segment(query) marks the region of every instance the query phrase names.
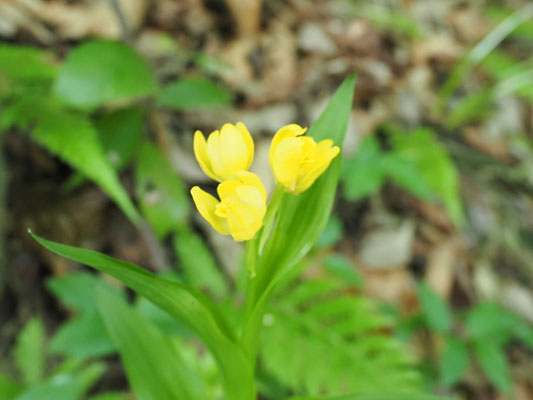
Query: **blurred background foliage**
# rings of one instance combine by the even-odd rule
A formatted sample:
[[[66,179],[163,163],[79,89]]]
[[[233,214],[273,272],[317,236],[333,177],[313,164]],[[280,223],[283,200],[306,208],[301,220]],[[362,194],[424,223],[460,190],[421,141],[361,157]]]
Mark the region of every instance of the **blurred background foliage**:
[[[253,169],[272,190],[267,153],[272,134],[283,125],[295,122],[308,126],[316,119],[340,82],[351,72],[359,76],[344,149],[341,181],[333,214],[320,240],[292,277],[279,284],[265,318],[257,380],[262,399],[284,399],[290,396],[340,395],[355,391],[387,390],[411,393],[432,392],[464,399],[533,399],[533,247],[533,4],[519,0],[434,1],[282,0],[152,0],[3,0],[0,5],[0,130],[4,148],[0,156],[0,264],[0,399],[134,399],[222,398],[222,386],[213,358],[190,332],[144,298],[133,295],[107,276],[98,276],[39,247],[26,234],[27,227],[49,239],[93,249],[145,266],[169,278],[198,287],[216,301],[232,321],[241,317],[244,292],[240,245],[215,233],[192,209],[188,189],[195,184],[209,185],[192,156],[192,134],[197,128],[207,133],[227,122],[244,121],[257,142]]]

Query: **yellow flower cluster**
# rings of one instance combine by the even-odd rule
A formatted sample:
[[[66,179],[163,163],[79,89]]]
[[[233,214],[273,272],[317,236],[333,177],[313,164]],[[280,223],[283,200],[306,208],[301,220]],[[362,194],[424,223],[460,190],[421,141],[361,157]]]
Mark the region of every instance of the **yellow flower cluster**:
[[[248,171],[254,156],[254,142],[248,130],[242,122],[235,125],[227,123],[219,130],[212,132],[206,140],[202,132],[196,130],[194,138],[194,154],[201,168],[209,177],[219,182],[217,192],[220,200],[196,186],[191,189],[191,194],[200,214],[220,233],[226,235],[230,234],[236,241],[244,241],[252,239],[261,228],[267,209],[267,197],[265,189],[258,176]],[[273,138],[269,154],[270,163],[277,182],[288,192],[296,195],[308,189],[328,167],[333,159],[339,154],[340,150],[331,140],[323,140],[318,143],[311,137],[303,136],[307,130],[295,124],[290,124],[280,129]]]

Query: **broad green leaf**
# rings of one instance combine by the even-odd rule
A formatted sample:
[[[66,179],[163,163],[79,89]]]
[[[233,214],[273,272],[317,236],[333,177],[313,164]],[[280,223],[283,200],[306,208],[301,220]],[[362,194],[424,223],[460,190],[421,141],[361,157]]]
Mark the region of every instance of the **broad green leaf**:
[[[41,49],[29,47],[2,44],[0,47],[0,82],[4,79],[11,80],[44,80],[53,79],[56,73],[56,68],[54,65],[53,55],[50,53]]]
[[[96,288],[104,288],[117,294],[121,293],[120,290],[106,283],[96,275],[83,272],[74,272],[58,277],[54,277],[46,280],[46,286],[49,291],[63,303],[76,310],[84,312],[97,312],[95,292]]]
[[[131,387],[140,400],[179,399],[190,400],[206,398],[201,382],[198,377],[165,335],[154,326],[147,319],[136,312],[123,300],[119,297],[104,291],[100,291],[98,298],[99,311],[104,320],[108,330],[119,350]]]
[[[402,132],[392,130],[392,140],[395,148],[394,152],[403,159],[412,163],[420,173],[430,187],[442,200],[450,216],[457,225],[461,225],[464,221],[463,210],[459,195],[459,175],[455,166],[443,145],[439,143],[434,132],[427,128],[421,128],[407,134]]]
[[[97,119],[95,123],[103,150],[106,155],[108,160],[115,169],[120,170],[129,162],[140,147],[142,136],[144,132],[144,123],[142,111],[138,108],[129,108],[107,114]]]
[[[61,110],[52,109],[47,113],[42,115],[33,132],[33,137],[43,146],[99,185],[121,208],[128,217],[134,222],[139,222],[140,217],[127,193],[121,184],[116,173],[105,156],[98,138],[96,130],[85,116]]]
[[[219,299],[226,297],[228,293],[227,285],[222,274],[205,242],[201,237],[184,226],[178,232],[173,241],[175,250],[179,260],[179,264],[184,274],[186,283],[193,287],[202,289],[206,289]]]
[[[483,341],[487,340],[496,343],[502,344],[508,341],[516,325],[515,321],[516,317],[508,311],[504,310],[502,307],[495,303],[489,302],[479,304],[468,312],[465,320],[468,333],[476,340]]]
[[[501,346],[487,340],[482,340],[474,343],[477,358],[486,375],[499,391],[504,392],[509,392],[511,389],[511,378],[509,368],[504,350]]]
[[[187,338],[192,336],[191,332],[182,323],[178,321],[166,312],[142,296],[138,296],[136,300],[135,308],[137,312],[147,318],[159,329],[169,335],[174,336],[186,337]]]
[[[140,98],[154,93],[157,88],[157,84],[151,71],[145,60],[131,48],[119,42],[99,40],[82,44],[70,52],[59,73],[54,89],[56,96],[68,104],[77,107],[86,109],[96,107],[103,104]]]
[[[23,381],[26,386],[33,386],[37,384],[42,380],[44,373],[45,349],[45,333],[42,321],[38,317],[28,321],[26,325],[18,335],[14,350],[14,360]]]
[[[324,174],[306,191],[297,196],[286,194],[282,200],[276,223],[271,236],[257,265],[257,275],[250,283],[248,295],[247,325],[243,332],[243,341],[253,360],[257,350],[259,335],[259,330],[262,323],[263,310],[269,294],[276,282],[310,250],[322,232],[329,218],[336,192],[341,166],[341,156],[337,156]],[[325,110],[318,119],[311,127],[308,134],[317,141],[330,139],[337,145],[342,148],[352,104],[355,87],[355,75],[346,79],[336,92]]]
[[[22,387],[16,382],[12,379],[5,375],[0,372],[0,400],[10,400],[16,397],[22,391]]]
[[[82,359],[106,355],[113,353],[116,349],[114,344],[106,330],[103,322],[99,314],[95,312],[86,312],[78,317],[62,325],[55,333],[50,344],[50,351],[61,355],[75,357]],[[97,299],[94,297],[89,300],[94,303]]]
[[[346,199],[353,201],[374,194],[381,188],[384,183],[385,179],[384,171],[381,166],[381,161],[383,154],[375,137],[370,137],[363,140],[356,153],[352,158],[344,161],[342,170],[343,192]]]
[[[422,308],[422,311],[426,321],[430,328],[440,333],[444,333],[450,330],[452,322],[452,316],[450,311],[446,302],[437,295],[427,284],[423,282],[419,285],[417,293],[420,304]]]
[[[408,160],[403,159],[393,151],[387,154],[381,159],[380,165],[386,176],[399,186],[404,188],[416,196],[424,200],[428,200],[433,196],[434,192],[417,167],[416,164]]]
[[[451,337],[447,339],[445,350],[440,359],[439,365],[441,381],[447,386],[452,386],[460,380],[468,365],[469,357],[468,349],[464,343],[456,338]]]
[[[200,78],[182,78],[166,86],[160,93],[157,101],[160,106],[183,110],[198,109],[226,105],[231,102],[231,95],[216,84],[216,83]]]
[[[64,373],[55,375],[47,381],[40,384],[21,394],[16,400],[78,400],[99,378],[105,371],[105,364],[95,363],[90,365],[81,372],[71,373]]]
[[[144,215],[150,223],[158,237],[162,238],[171,232],[175,232],[186,223],[190,207],[189,197],[185,190],[182,180],[159,149],[149,142],[145,142],[141,147],[136,169],[136,195]]]
[[[324,259],[324,265],[325,269],[345,282],[356,287],[360,287],[362,284],[362,278],[358,273],[356,268],[354,264],[350,259],[345,256],[341,254],[333,254]]]
[[[228,397],[236,400],[249,400],[254,392],[254,384],[252,372],[252,368],[244,351],[236,342],[236,336],[221,313],[214,304],[199,291],[159,277],[150,272],[132,264],[92,251],[49,241],[31,233],[35,240],[48,249],[58,254],[89,266],[113,276],[141,295],[145,297],[183,323],[200,337],[211,351],[218,362],[225,384],[226,392]]]

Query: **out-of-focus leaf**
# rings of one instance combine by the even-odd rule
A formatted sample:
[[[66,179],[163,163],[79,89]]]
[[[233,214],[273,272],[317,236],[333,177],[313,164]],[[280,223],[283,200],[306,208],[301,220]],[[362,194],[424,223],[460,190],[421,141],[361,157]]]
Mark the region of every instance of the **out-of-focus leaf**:
[[[203,289],[206,289],[219,299],[226,297],[228,293],[226,282],[210,251],[201,237],[184,226],[178,232],[174,239],[174,246],[177,255],[187,283],[191,286]]]
[[[329,220],[324,230],[321,234],[317,240],[316,245],[318,247],[328,247],[333,246],[341,240],[343,236],[343,225],[341,219],[337,217],[332,216]]]
[[[54,78],[56,73],[56,69],[53,63],[53,55],[50,53],[41,49],[14,45],[2,44],[0,47],[0,82],[2,78],[10,80],[46,80]]]
[[[152,226],[158,237],[162,238],[170,232],[174,232],[186,223],[190,207],[189,198],[185,191],[184,186],[179,176],[159,149],[149,142],[145,142],[140,150],[136,171],[136,194],[143,213]]]
[[[446,120],[446,126],[451,129],[484,117],[490,110],[488,106],[493,99],[493,92],[489,89],[482,89],[461,100],[451,111]]]
[[[96,131],[87,118],[81,115],[65,111],[52,109],[42,116],[33,132],[33,137],[43,146],[99,185],[117,204],[133,222],[139,222],[140,217],[127,193],[121,184],[116,173],[103,153]]]
[[[109,392],[111,393],[105,393],[94,396],[89,397],[88,400],[126,400],[127,398],[127,394],[125,393],[113,393]]]
[[[50,345],[50,350],[55,353],[67,356],[77,357],[81,359],[106,355],[114,352],[115,348],[114,344],[106,330],[103,322],[99,314],[95,312],[85,312],[80,316],[64,324],[57,330],[52,339]],[[96,299],[94,296],[92,299],[93,305]]]
[[[440,359],[440,373],[441,381],[447,386],[452,386],[460,380],[467,366],[468,366],[469,356],[468,350],[465,344],[461,341],[452,337],[447,339],[445,350]]]
[[[145,318],[130,308],[124,300],[108,292],[100,291],[98,298],[98,306],[107,328],[119,350],[131,387],[140,400],[181,399],[202,399],[206,398],[201,382],[190,367],[165,335],[155,327]]]
[[[385,179],[384,172],[381,166],[381,160],[383,155],[378,142],[374,136],[363,140],[354,157],[344,161],[341,176],[343,183],[344,194],[347,199],[353,201],[376,193],[384,183]]]
[[[468,332],[475,340],[484,341],[489,341],[500,344],[503,344],[509,340],[515,326],[516,317],[497,304],[492,302],[485,302],[478,305],[469,311],[466,317],[466,325]]]
[[[22,387],[16,382],[12,379],[5,375],[0,372],[0,400],[10,400],[16,397],[22,391]]]
[[[182,78],[170,84],[163,89],[159,95],[158,102],[160,106],[172,108],[180,110],[198,109],[226,105],[231,102],[231,95],[216,84],[216,83],[200,78]]]
[[[153,75],[145,60],[133,50],[120,42],[98,40],[86,43],[81,45],[70,52],[59,74],[54,88],[56,96],[68,104],[80,108],[92,108],[107,103],[135,99],[149,95],[155,92],[157,85]]]
[[[47,381],[40,384],[21,394],[16,400],[78,400],[99,378],[105,371],[105,364],[97,363],[93,363],[81,372],[73,373],[64,373],[55,375]]]
[[[239,400],[249,400],[254,392],[254,384],[251,365],[248,357],[243,348],[239,345],[235,334],[224,317],[216,306],[199,291],[159,277],[135,265],[92,251],[49,241],[31,233],[34,239],[38,241],[41,245],[58,254],[112,275],[134,290],[145,297],[183,323],[200,337],[211,351],[216,359],[223,377],[228,398]]]
[[[141,143],[144,125],[142,110],[135,108],[129,108],[109,113],[102,116],[95,121],[95,124],[102,149],[109,163],[115,170],[120,171],[128,164],[138,150]],[[64,184],[64,189],[71,190],[84,183],[85,179],[81,173],[77,172]]]
[[[140,296],[138,296],[136,300],[135,308],[137,312],[147,318],[159,329],[169,335],[174,336],[189,337],[192,335],[189,329],[166,312],[145,298]]]
[[[345,282],[356,287],[360,287],[362,284],[362,278],[357,272],[356,268],[353,262],[345,256],[340,254],[334,254],[327,257],[324,261],[324,267],[330,272],[341,279]]]
[[[329,218],[336,192],[342,161],[340,155],[333,160],[324,174],[306,191],[297,196],[285,195],[282,200],[276,224],[260,258],[257,267],[257,276],[250,281],[249,298],[250,308],[248,312],[243,341],[249,353],[253,356],[257,352],[260,328],[265,303],[275,283],[311,249],[322,232]],[[309,135],[317,141],[330,139],[341,148],[345,136],[355,88],[355,75],[346,79],[336,92],[325,110],[314,124],[310,127]]]
[[[450,216],[456,224],[461,225],[464,220],[463,211],[459,195],[459,175],[453,162],[450,158],[445,148],[440,144],[431,130],[426,128],[421,128],[407,134],[396,131],[392,131],[392,138],[394,145],[396,154],[400,157],[412,163],[417,169],[430,187],[442,200]]]
[[[22,380],[26,386],[34,386],[42,380],[44,373],[45,345],[45,333],[43,324],[41,320],[37,318],[30,319],[18,336],[14,350],[14,357],[15,363],[22,377]]]
[[[419,301],[421,305],[424,316],[430,328],[440,333],[444,333],[450,330],[452,321],[451,313],[446,302],[434,293],[435,292],[424,282],[419,285],[417,293]]]
[[[96,312],[97,310],[95,299],[95,290],[98,288],[104,288],[117,294],[121,294],[120,290],[106,283],[96,276],[89,273],[75,272],[58,277],[47,279],[46,284],[47,289],[60,299],[63,303],[76,310],[87,312]]]
[[[511,389],[511,380],[509,368],[503,348],[497,344],[486,340],[483,340],[475,342],[475,349],[477,358],[485,373],[489,379],[496,387],[500,392],[509,392]]]
[[[387,154],[381,150],[378,140],[373,136],[363,140],[357,152],[354,157],[344,162],[342,174],[342,178],[344,186],[344,194],[347,199],[353,201],[373,194],[380,190],[387,178],[419,197],[426,199],[432,195],[432,189],[431,189],[413,161],[404,159],[396,154],[393,150]]]
[[[402,392],[384,393],[377,392],[375,393],[357,393],[349,395],[332,397],[292,397],[287,400],[452,400],[450,399],[431,395],[411,393],[400,393]]]
[[[117,111],[105,115],[96,120],[95,124],[104,152],[112,166],[119,170],[127,164],[132,158],[140,146],[142,136],[144,129],[144,124],[142,111],[138,108],[130,108]]]

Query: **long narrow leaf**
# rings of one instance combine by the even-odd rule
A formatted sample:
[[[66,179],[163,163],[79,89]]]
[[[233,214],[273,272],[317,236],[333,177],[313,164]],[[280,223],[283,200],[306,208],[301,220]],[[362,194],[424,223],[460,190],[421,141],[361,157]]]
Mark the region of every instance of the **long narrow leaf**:
[[[121,298],[105,290],[98,290],[98,308],[108,330],[118,348],[132,388],[140,400],[186,400],[205,399],[206,395],[199,379],[167,337],[148,320],[136,312]]]
[[[111,275],[154,303],[178,320],[184,323],[202,339],[212,352],[218,363],[225,381],[228,398],[239,400],[249,400],[253,398],[254,386],[251,366],[243,349],[236,342],[235,335],[221,314],[213,303],[201,293],[178,283],[169,281],[159,277],[133,264],[122,261],[94,251],[79,248],[49,241],[31,233],[35,240],[48,249],[60,255],[84,264]]]

